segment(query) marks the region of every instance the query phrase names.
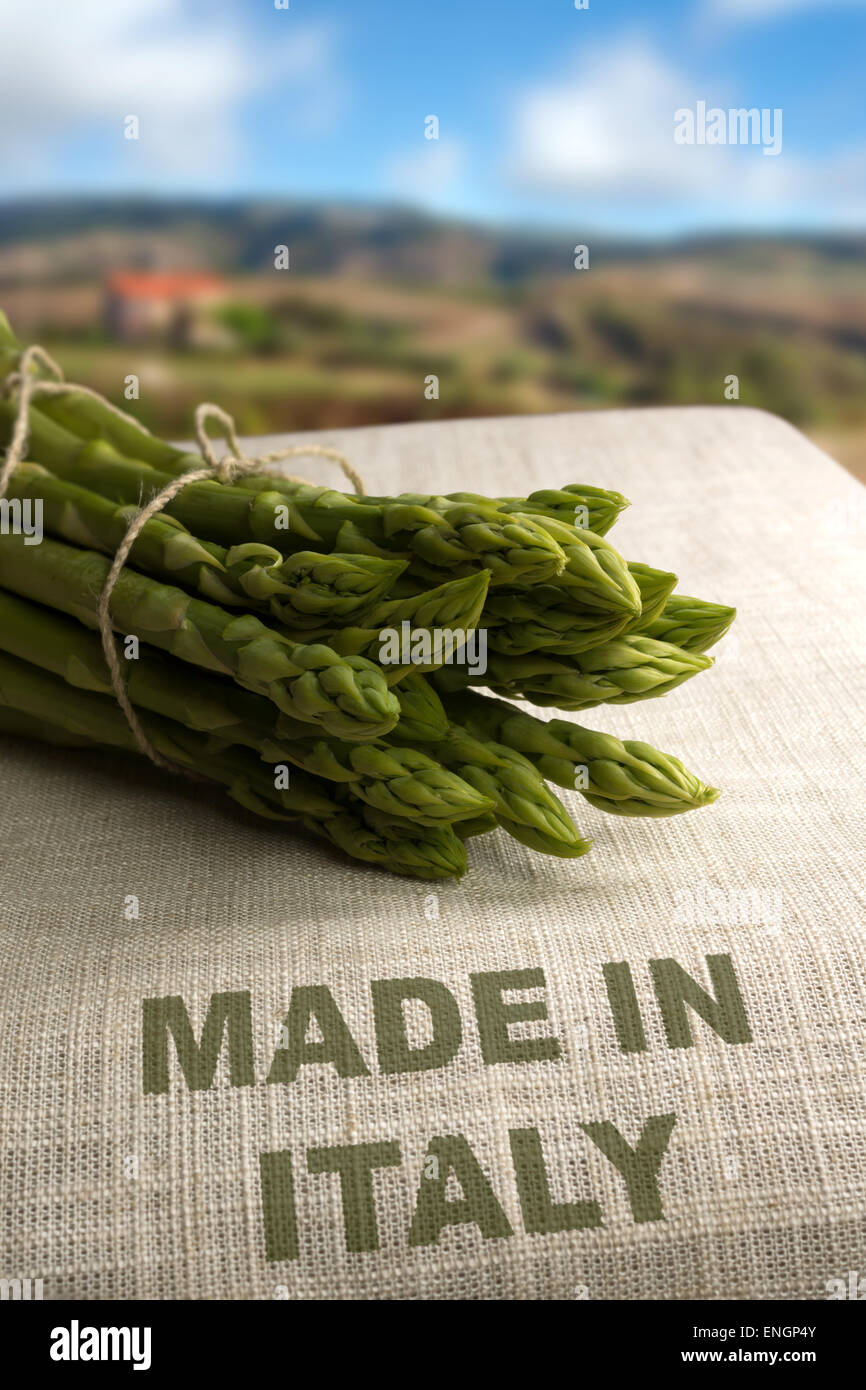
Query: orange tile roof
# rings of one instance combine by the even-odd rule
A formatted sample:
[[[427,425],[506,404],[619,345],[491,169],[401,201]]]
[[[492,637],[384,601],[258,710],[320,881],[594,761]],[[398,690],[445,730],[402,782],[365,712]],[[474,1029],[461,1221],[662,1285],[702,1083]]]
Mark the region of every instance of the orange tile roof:
[[[173,299],[202,294],[221,288],[224,283],[220,277],[208,272],[183,271],[175,272],[117,271],[108,276],[107,286],[114,294],[131,299]]]

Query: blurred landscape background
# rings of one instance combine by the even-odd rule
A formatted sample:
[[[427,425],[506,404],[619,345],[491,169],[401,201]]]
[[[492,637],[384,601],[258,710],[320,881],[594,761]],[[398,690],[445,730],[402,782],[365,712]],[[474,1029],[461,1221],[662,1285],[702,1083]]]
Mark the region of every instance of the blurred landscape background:
[[[169,437],[190,438],[193,406],[205,398],[222,403],[246,434],[446,417],[661,405],[758,406],[789,419],[860,476],[866,478],[866,107],[861,99],[866,0],[676,0],[527,4],[520,0],[439,0],[433,12],[387,0],[277,0],[253,7],[219,0],[83,0],[58,8],[46,0],[0,0],[0,302],[23,341],[40,341],[61,360],[68,378],[92,385]],[[676,111],[698,104],[762,111],[779,125],[777,150],[750,143],[675,142]],[[588,247],[589,268],[574,268],[578,244]],[[124,393],[129,375],[141,382],[137,402]],[[288,247],[289,269],[274,266],[278,246]],[[725,398],[726,380],[736,376],[740,398]]]
[[[79,199],[21,202],[0,208],[0,300],[22,339],[38,340],[61,360],[70,379],[86,381],[123,406],[125,377],[134,373],[142,383],[136,410],[150,427],[172,437],[189,436],[193,406],[204,397],[222,403],[247,433],[489,414],[546,412],[610,406],[725,404],[725,379],[739,377],[740,403],[769,409],[798,425],[854,471],[866,477],[866,238],[721,236],[648,244],[593,237],[589,272],[573,269],[574,250],[561,236],[500,231],[397,209],[316,204]],[[274,246],[290,246],[290,270],[274,269]],[[424,386],[431,374],[438,378],[438,399]]]

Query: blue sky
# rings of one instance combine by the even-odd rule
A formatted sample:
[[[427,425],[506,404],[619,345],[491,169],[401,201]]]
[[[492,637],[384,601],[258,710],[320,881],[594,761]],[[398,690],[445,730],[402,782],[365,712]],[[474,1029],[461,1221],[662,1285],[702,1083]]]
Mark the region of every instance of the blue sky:
[[[866,0],[593,0],[580,12],[568,0],[290,0],[290,10],[277,9],[271,0],[80,0],[0,0],[0,118],[4,132],[0,174],[4,192],[140,191],[401,201],[462,217],[649,235],[718,228],[861,228],[866,226],[866,104],[863,99]],[[758,146],[681,146],[673,140],[674,111],[709,106],[781,109],[782,151],[770,157]],[[133,113],[141,121],[138,140],[124,139],[123,119]],[[424,139],[426,116],[439,118],[439,140]]]

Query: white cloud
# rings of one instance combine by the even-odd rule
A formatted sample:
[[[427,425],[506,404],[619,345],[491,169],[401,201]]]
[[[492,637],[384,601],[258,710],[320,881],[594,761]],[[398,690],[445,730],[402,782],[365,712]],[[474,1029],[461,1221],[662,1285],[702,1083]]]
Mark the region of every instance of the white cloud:
[[[6,134],[0,165],[20,178],[29,169],[56,170],[74,140],[92,141],[119,168],[128,160],[139,173],[154,169],[188,175],[191,181],[232,165],[241,151],[238,117],[241,101],[291,82],[303,97],[335,89],[330,36],[324,29],[300,28],[280,12],[273,12],[274,36],[265,46],[254,40],[231,12],[214,5],[192,11],[180,0],[81,0],[59,5],[52,0],[0,0],[0,122]],[[138,115],[142,131],[139,142],[123,140],[122,122],[130,114]]]
[[[604,205],[651,206],[677,203],[717,211],[722,216],[783,215],[792,209],[824,198],[829,213],[862,216],[866,210],[862,175],[866,164],[866,149],[858,147],[815,162],[794,156],[784,142],[778,157],[764,157],[758,146],[678,145],[673,141],[674,113],[703,99],[709,107],[774,106],[772,77],[746,100],[719,81],[680,71],[646,42],[632,41],[586,52],[552,78],[520,92],[513,110],[511,178],[522,188],[562,199],[593,199]]]
[[[856,7],[866,5],[866,0],[705,0],[704,12],[716,18],[750,21],[783,17],[814,9],[826,10],[833,7]]]
[[[522,183],[551,193],[648,194],[667,196],[686,190],[692,181],[672,137],[674,109],[693,101],[695,93],[666,61],[643,43],[630,43],[580,59],[554,80],[541,83],[522,94],[517,103],[514,151],[516,177]]]
[[[402,151],[387,162],[384,172],[384,186],[390,195],[430,207],[440,206],[451,200],[464,165],[464,149],[455,139],[426,141],[420,134],[416,149]]]

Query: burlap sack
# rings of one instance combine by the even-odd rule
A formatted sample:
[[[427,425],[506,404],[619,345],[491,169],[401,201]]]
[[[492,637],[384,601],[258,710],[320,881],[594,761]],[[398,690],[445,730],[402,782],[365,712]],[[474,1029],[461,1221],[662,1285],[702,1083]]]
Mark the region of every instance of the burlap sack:
[[[785,423],[732,405],[723,409],[659,410],[372,429],[335,436],[377,491],[473,488],[496,495],[579,479],[621,488],[635,503],[614,534],[627,556],[677,570],[683,591],[739,605],[739,620],[712,670],[662,700],[591,711],[583,722],[655,743],[725,790],[718,805],[668,822],[620,820],[565,796],[595,850],[575,863],[538,857],[501,832],[471,845],[471,870],[460,885],[426,886],[358,868],[142,765],[4,741],[0,806],[2,967],[2,1277],[42,1279],[45,1298],[475,1298],[703,1299],[848,1297],[866,1272],[864,1104],[863,781],[863,496],[858,484]],[[391,980],[416,980],[434,1009],[408,1002],[402,1039]],[[218,1061],[214,1045],[221,1008],[230,1023]]]

